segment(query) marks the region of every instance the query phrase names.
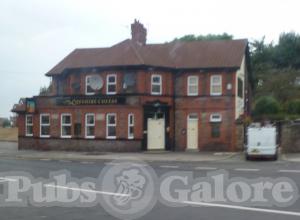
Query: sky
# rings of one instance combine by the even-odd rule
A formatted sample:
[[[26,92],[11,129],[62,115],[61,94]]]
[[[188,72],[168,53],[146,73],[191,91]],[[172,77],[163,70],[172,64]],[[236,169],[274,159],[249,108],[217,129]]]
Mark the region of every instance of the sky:
[[[234,39],[246,38],[250,40],[259,39],[265,36],[267,42],[276,42],[280,33],[292,31],[300,33],[300,15],[299,10],[300,2],[296,0],[225,0],[186,0],[182,1],[170,0],[153,0],[149,1],[135,0],[118,1],[114,0],[52,0],[48,1],[34,0],[0,0],[0,117],[7,117],[11,115],[10,111],[13,105],[18,102],[21,97],[30,97],[39,93],[40,87],[49,85],[50,79],[44,75],[48,71],[67,55],[76,48],[97,47],[108,47],[130,37],[131,32],[130,25],[136,17],[148,29],[147,42],[152,43],[163,43],[187,34],[203,35],[211,33],[218,34],[225,32],[234,35]]]

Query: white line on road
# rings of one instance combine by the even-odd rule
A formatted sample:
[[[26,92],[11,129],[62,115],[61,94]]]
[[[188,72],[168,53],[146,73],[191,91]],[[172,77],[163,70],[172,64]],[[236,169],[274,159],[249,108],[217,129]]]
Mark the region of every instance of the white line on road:
[[[9,182],[10,181],[11,182],[15,182],[19,180],[15,179],[1,177],[0,180],[0,182]]]
[[[199,202],[185,201],[180,202],[182,203],[192,205],[204,206],[209,207],[215,207],[232,209],[243,210],[249,211],[260,212],[276,214],[288,215],[295,216],[300,216],[300,212],[296,212],[280,210],[268,209],[259,208],[240,206],[231,205],[221,204],[209,203]]]
[[[279,170],[278,172],[292,173],[300,173],[300,170]]]
[[[83,164],[94,164],[94,162],[86,161],[83,161],[79,163]]]
[[[41,159],[39,160],[41,161],[51,161],[51,159],[45,158]]]
[[[48,187],[63,189],[77,191],[87,192],[101,194],[105,195],[120,196],[130,196],[130,194],[113,193],[113,192],[100,191],[88,189],[78,188],[63,186],[58,185],[46,184],[43,186]]]
[[[162,165],[159,167],[164,168],[172,168],[170,169],[174,168],[173,169],[180,167],[179,166],[169,165]]]
[[[259,169],[253,169],[241,168],[237,168],[233,170],[238,171],[254,172],[261,170]]]
[[[218,168],[212,167],[196,167],[193,169],[200,170],[215,170]]]
[[[110,162],[106,162],[108,163],[105,163],[105,165],[114,165],[112,166],[116,165],[119,165],[119,163]]]

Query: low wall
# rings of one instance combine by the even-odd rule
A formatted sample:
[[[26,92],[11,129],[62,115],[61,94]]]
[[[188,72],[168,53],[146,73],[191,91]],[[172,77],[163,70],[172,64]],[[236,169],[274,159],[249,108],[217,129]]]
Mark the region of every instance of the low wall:
[[[283,123],[281,129],[281,137],[280,135],[282,151],[286,153],[291,153],[300,152],[300,123]]]
[[[47,150],[70,151],[87,151],[110,152],[130,152],[141,151],[142,147],[142,141],[138,140],[108,140],[86,139],[69,139],[37,138],[23,137],[19,137],[18,146],[19,149],[24,149]]]

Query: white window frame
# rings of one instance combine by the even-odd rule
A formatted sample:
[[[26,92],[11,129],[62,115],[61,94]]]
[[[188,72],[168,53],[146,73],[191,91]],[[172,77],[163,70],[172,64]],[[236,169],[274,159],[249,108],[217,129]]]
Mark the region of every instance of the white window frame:
[[[88,128],[89,127],[94,127],[94,133],[95,131],[95,114],[93,113],[86,113],[85,116],[85,138],[90,139],[94,139],[95,137],[95,132],[92,136],[87,134]],[[92,124],[88,124],[88,120],[86,119],[90,116],[93,116],[94,119]]]
[[[210,80],[210,95],[213,96],[218,96],[222,95],[222,75],[211,75]],[[220,86],[221,88],[221,92],[213,92],[213,86]],[[221,80],[217,83],[212,82],[215,81],[212,79],[216,77],[217,77]]]
[[[26,115],[25,118],[25,136],[30,137],[34,136],[33,135],[33,115]],[[27,127],[30,126],[32,127],[32,133],[30,134],[29,135]],[[28,123],[27,120],[28,117],[31,117],[32,119],[32,123]]]
[[[107,113],[106,116],[106,138],[109,139],[116,139],[116,135],[114,136],[109,136],[108,133],[109,127],[114,126],[116,130],[117,128],[117,114],[115,113]],[[115,124],[109,124],[109,119],[108,121],[109,116],[114,116],[115,118]]]
[[[88,85],[88,79],[92,77],[92,75],[86,75],[85,80],[85,94],[88,95],[93,95],[96,93],[94,92],[89,92],[87,91]]]
[[[62,114],[61,115],[61,138],[71,138],[72,136],[72,114],[68,113],[64,113]],[[70,131],[71,129],[71,135],[63,135],[63,127],[65,126],[69,126],[71,127]],[[63,124],[63,117],[66,116],[70,116],[70,124]]]
[[[219,113],[212,113],[210,116],[210,122],[221,122],[222,120],[222,115]]]
[[[131,135],[130,132],[130,128],[133,127],[133,132],[134,130],[134,126],[135,120],[134,119],[134,115],[135,114],[132,113],[128,114],[128,139],[134,139],[134,131]],[[130,119],[132,116],[132,123],[130,122],[131,120]]]
[[[113,95],[117,94],[117,75],[115,74],[108,74],[106,77],[106,94],[109,95]],[[114,92],[110,92],[109,89],[109,85],[115,85],[115,90]],[[111,77],[114,77],[115,81],[116,82],[111,83],[113,82],[109,82],[109,78]]]
[[[187,81],[187,92],[188,96],[198,96],[199,92],[199,85],[198,80],[199,82],[199,77],[194,75],[192,76],[188,76]],[[191,87],[194,86],[197,88],[196,93],[192,93],[190,90],[190,86]],[[196,83],[192,83],[191,85],[190,80],[191,79],[194,78],[196,79]]]
[[[48,138],[50,137],[50,133],[49,135],[43,135],[42,132],[42,127],[45,126],[49,126],[49,130],[50,132],[51,121],[50,114],[46,113],[42,113],[44,114],[40,114],[40,137],[43,138]],[[43,116],[49,117],[49,123],[45,124],[42,124],[42,117],[45,117]]]
[[[158,74],[155,74],[151,75],[151,94],[154,95],[161,95],[162,93],[162,76]],[[153,90],[153,86],[155,85],[159,85],[160,91],[158,92],[154,92]],[[157,83],[158,82],[153,82],[153,80],[156,76],[157,77],[159,78],[159,82]]]

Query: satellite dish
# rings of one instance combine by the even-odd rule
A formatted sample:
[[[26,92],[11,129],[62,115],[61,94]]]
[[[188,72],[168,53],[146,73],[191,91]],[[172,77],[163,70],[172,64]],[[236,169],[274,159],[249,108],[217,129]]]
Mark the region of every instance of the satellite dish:
[[[90,85],[93,90],[100,90],[103,86],[103,79],[98,75],[93,75],[92,77],[91,75],[90,81]]]

